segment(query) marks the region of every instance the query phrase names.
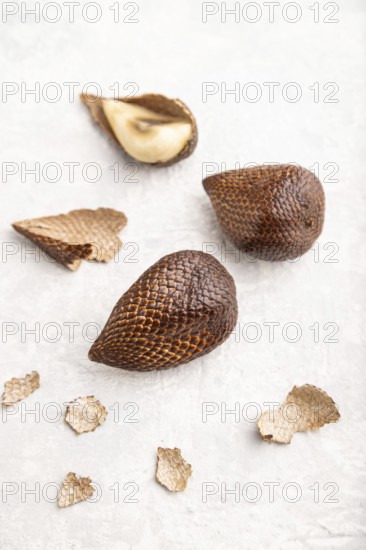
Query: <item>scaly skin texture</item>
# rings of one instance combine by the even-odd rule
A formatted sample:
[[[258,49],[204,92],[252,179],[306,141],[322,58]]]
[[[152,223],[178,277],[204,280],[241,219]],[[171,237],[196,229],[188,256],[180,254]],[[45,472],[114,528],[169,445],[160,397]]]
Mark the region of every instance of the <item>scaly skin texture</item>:
[[[102,332],[90,349],[89,358],[94,361],[128,370],[145,371],[171,368],[188,362],[209,352],[226,340],[234,328],[238,313],[234,280],[224,267],[212,256],[199,251],[180,251],[164,257],[146,271],[117,302]]]
[[[306,169],[292,165],[281,165],[277,166],[264,166],[228,171],[204,179],[203,184],[206,191],[209,196],[222,230],[239,249],[259,259],[274,261],[294,259],[308,251],[321,232],[323,226],[325,201],[322,185],[313,173]]]
[[[67,214],[63,214],[31,219],[13,223],[13,228],[21,234],[28,238],[58,262],[74,271],[79,268],[82,259],[107,262],[113,259],[117,246],[122,244],[119,238],[118,234],[127,223],[127,218],[122,212],[109,208],[99,208],[94,210],[88,209],[73,210]]]

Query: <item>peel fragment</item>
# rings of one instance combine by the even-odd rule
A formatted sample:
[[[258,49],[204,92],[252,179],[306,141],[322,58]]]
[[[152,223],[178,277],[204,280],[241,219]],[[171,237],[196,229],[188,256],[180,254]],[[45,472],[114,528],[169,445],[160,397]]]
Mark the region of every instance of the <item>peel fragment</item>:
[[[262,414],[257,423],[260,434],[263,440],[281,443],[290,443],[294,433],[318,429],[328,423],[332,423],[337,422],[340,418],[338,408],[333,399],[322,390],[312,385],[306,384],[302,386],[294,386],[282,405],[273,412],[268,410]]]
[[[95,489],[91,484],[91,479],[88,477],[78,477],[75,473],[69,472],[63,482],[59,492],[58,499],[58,507],[66,507],[88,499],[93,495]]]
[[[103,405],[93,396],[89,396],[84,398],[80,397],[71,402],[67,408],[65,416],[65,420],[74,430],[78,435],[82,433],[94,431],[99,426],[105,422],[108,413]]]
[[[23,378],[13,378],[9,381],[4,384],[4,392],[2,396],[2,404],[6,405],[10,405],[27,397],[40,387],[40,376],[36,371],[32,371],[32,373],[27,375]]]
[[[167,166],[184,159],[192,153],[197,143],[197,126],[193,114],[183,102],[177,99],[172,99],[160,94],[146,94],[139,96],[109,99],[88,94],[82,94],[81,99],[88,108],[93,118],[105,133],[117,143],[129,156],[141,162],[158,166]]]
[[[74,271],[80,266],[82,260],[94,260],[100,262],[106,262],[111,261],[119,250],[122,244],[117,234],[127,225],[127,218],[123,213],[110,208],[99,208],[95,210],[87,209],[73,210],[67,214],[63,214],[21,221],[12,224],[14,229],[32,241],[54,259]]]
[[[125,151],[133,158],[142,162],[152,164],[168,162],[179,154],[184,148],[192,136],[192,126],[190,122],[181,118],[159,114],[142,107],[122,102],[117,102],[112,99],[107,99],[102,102],[104,113],[117,139]]]
[[[192,474],[192,466],[184,460],[181,454],[181,450],[177,448],[172,449],[159,447],[157,451],[158,462],[157,465],[156,477],[157,481],[171,491],[176,492],[183,491],[186,487],[189,479]]]

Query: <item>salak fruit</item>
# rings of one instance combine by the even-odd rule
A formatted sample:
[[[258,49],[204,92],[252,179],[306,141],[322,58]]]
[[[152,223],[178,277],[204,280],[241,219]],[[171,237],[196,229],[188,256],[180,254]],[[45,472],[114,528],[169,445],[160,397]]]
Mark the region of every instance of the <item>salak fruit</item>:
[[[171,368],[188,362],[209,352],[225,341],[233,330],[237,320],[237,304],[234,280],[224,267],[211,255],[198,251],[187,250],[170,254],[164,257],[148,269],[117,302],[103,330],[91,348],[89,354],[91,360],[127,370],[145,371]]]
[[[222,230],[238,249],[258,259],[273,261],[295,259],[309,250],[320,234],[323,226],[325,201],[322,185],[316,176],[308,170],[294,165],[272,165],[227,171],[210,176],[203,180],[204,188],[209,196]]]

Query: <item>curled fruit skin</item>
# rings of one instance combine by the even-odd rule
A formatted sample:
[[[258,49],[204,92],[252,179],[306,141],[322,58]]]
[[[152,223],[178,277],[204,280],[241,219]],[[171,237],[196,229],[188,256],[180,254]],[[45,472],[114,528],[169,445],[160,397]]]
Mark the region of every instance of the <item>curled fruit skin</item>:
[[[144,162],[148,164],[159,167],[164,167],[169,166],[186,158],[191,155],[196,147],[198,139],[198,134],[196,121],[194,115],[190,110],[181,100],[169,98],[161,94],[145,94],[140,96],[123,97],[114,99],[115,103],[121,102],[126,104],[144,108],[164,117],[170,117],[179,119],[188,122],[191,126],[191,136],[186,144],[178,154],[166,161],[150,162]],[[107,117],[103,107],[103,102],[108,99],[90,94],[81,94],[81,100],[88,108],[93,119],[111,139],[126,152],[117,137]],[[143,163],[144,161],[138,160]]]
[[[222,230],[239,249],[259,259],[271,261],[294,259],[308,251],[322,231],[324,219],[325,200],[323,188],[317,177],[307,169],[293,165],[263,166],[227,171],[203,179],[203,185],[210,199]]]
[[[188,362],[209,352],[225,341],[233,330],[237,320],[237,304],[234,280],[224,267],[211,255],[198,251],[187,250],[167,255],[145,271],[142,275],[119,300],[115,306],[102,332],[89,351],[89,359],[126,370],[146,371],[171,368]]]

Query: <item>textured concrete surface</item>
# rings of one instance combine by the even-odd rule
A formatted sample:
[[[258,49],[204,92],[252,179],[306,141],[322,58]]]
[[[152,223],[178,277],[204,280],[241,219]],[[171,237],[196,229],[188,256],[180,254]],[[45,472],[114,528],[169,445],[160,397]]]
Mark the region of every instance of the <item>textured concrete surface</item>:
[[[3,338],[0,383],[38,369],[42,387],[8,416],[2,410],[0,468],[2,496],[0,506],[0,547],[21,550],[56,549],[161,550],[212,549],[362,549],[365,545],[365,374],[363,305],[365,272],[364,216],[365,186],[361,143],[365,136],[364,84],[365,37],[362,33],[366,10],[363,0],[341,1],[339,14],[320,1],[320,22],[315,24],[313,2],[301,1],[302,15],[296,24],[285,21],[280,8],[272,24],[261,1],[262,17],[255,23],[229,18],[222,24],[219,13],[202,22],[202,4],[196,0],[181,2],[140,0],[137,23],[113,23],[113,11],[104,3],[102,18],[95,25],[84,21],[75,7],[75,23],[68,23],[66,7],[61,3],[62,17],[57,23],[20,21],[20,12],[2,24],[2,80],[32,87],[39,81],[41,89],[40,101],[17,92],[1,100],[1,158],[6,170],[20,170],[1,184],[1,236],[2,250],[1,305]],[[238,330],[227,342],[210,355],[172,371],[142,374],[120,371],[88,361],[87,354],[97,326],[103,326],[116,300],[148,266],[167,253],[184,248],[208,249],[221,260],[236,280],[240,312]],[[317,246],[297,262],[274,264],[251,262],[233,253],[223,238],[201,184],[203,163],[225,163],[228,168],[253,162],[295,162],[318,170],[326,191],[326,224]],[[134,166],[95,127],[77,97],[85,83],[97,81],[107,96],[113,83],[136,83],[127,91],[158,92],[183,99],[196,114],[200,141],[194,156],[168,169],[141,168],[131,176]],[[123,210],[130,221],[121,236],[126,245],[117,262],[104,265],[86,263],[75,273],[28,253],[24,258],[23,238],[9,227],[13,221],[81,208],[109,206]],[[253,419],[266,402],[280,402],[294,384],[312,383],[326,390],[339,405],[342,420],[313,433],[296,434],[289,446],[270,445],[259,440]],[[154,481],[157,446],[179,447],[194,471],[184,494],[171,494]],[[110,411],[106,423],[94,432],[78,436],[63,422],[64,402],[93,393]],[[53,501],[55,488],[71,470],[98,483],[98,500],[61,510]],[[221,96],[222,82],[253,94],[259,88],[263,95],[257,102]],[[301,86],[302,98],[293,103],[283,98],[283,88],[291,81]],[[90,162],[98,163],[102,177],[93,183],[83,178],[82,169]],[[61,165],[60,180],[52,183],[46,165],[51,162]],[[53,80],[63,90],[59,102],[49,102],[53,90],[44,86]],[[20,171],[40,162],[41,181]],[[68,101],[66,82],[78,82],[75,101]],[[203,82],[218,83],[209,88],[218,92],[202,100]],[[276,82],[274,102],[268,100],[268,82]],[[75,162],[75,181],[70,180],[66,163]],[[135,9],[120,3],[122,18]],[[203,403],[213,412],[203,423]],[[111,167],[117,163],[121,172],[116,182]],[[340,19],[338,23],[324,23],[324,16]],[[225,417],[225,407],[239,412]],[[239,494],[223,494],[236,487]],[[296,89],[285,89],[290,98]],[[244,88],[253,81],[257,88]],[[215,493],[204,498],[204,490]]]

